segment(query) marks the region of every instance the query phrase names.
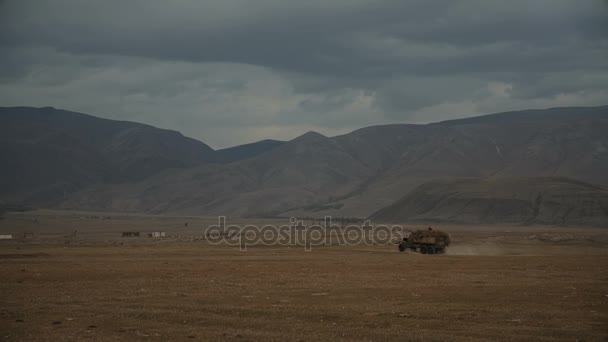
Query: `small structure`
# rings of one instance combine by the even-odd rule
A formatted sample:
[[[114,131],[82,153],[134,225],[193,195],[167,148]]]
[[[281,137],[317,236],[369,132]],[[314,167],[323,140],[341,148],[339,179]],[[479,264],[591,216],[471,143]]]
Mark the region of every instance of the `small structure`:
[[[126,237],[138,237],[140,236],[140,232],[122,232],[122,236],[123,238]]]
[[[151,238],[159,238],[166,237],[166,233],[164,232],[150,232],[152,233],[148,233],[148,237]]]
[[[13,239],[13,235],[9,234],[3,234],[5,235],[0,235],[0,240],[6,240]]]
[[[34,239],[35,235],[34,237],[34,232],[24,232],[23,235],[23,239]]]

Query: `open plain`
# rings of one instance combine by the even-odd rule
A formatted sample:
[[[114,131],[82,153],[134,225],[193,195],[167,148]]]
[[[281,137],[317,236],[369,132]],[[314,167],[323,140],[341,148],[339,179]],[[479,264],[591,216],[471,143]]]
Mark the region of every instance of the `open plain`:
[[[0,241],[0,338],[7,341],[112,340],[290,340],[313,341],[324,340],[365,341],[402,340],[447,341],[528,340],[605,341],[608,337],[608,230],[597,228],[526,226],[441,226],[452,235],[453,243],[446,255],[423,255],[398,252],[395,245],[317,246],[307,253],[302,246],[253,246],[244,252],[233,246],[213,245],[204,240],[204,230],[215,219],[53,211],[9,213],[0,223],[0,234],[13,234],[16,239]],[[162,239],[121,237],[121,231],[165,231],[169,237]],[[240,219],[231,223],[282,224],[281,220]]]

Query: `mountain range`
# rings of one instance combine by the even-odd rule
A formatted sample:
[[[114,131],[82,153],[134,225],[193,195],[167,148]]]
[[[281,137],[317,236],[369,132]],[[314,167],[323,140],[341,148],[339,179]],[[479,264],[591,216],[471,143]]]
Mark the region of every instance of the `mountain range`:
[[[48,107],[42,108],[20,107],[0,108],[0,153],[4,166],[0,172],[0,201],[40,207],[196,215],[261,216],[324,216],[373,217],[379,220],[419,221],[552,223],[559,224],[598,224],[608,222],[608,207],[604,197],[608,181],[608,106],[558,108],[501,113],[422,125],[398,124],[366,127],[341,136],[327,137],[312,131],[287,142],[268,140],[216,151],[205,144],[172,131],[132,122],[109,120]],[[577,215],[549,214],[545,200],[572,194],[581,200],[562,200],[562,209]],[[506,199],[508,205],[487,205],[492,198]],[[526,198],[527,205],[508,199]],[[583,210],[590,200],[593,211]],[[535,207],[535,201],[540,195],[541,205]],[[414,205],[423,202],[425,211]]]

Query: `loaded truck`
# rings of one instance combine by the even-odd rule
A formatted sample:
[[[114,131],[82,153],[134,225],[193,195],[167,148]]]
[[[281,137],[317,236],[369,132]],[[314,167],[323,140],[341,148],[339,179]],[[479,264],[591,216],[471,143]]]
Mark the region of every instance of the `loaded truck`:
[[[412,232],[399,243],[398,248],[400,252],[404,252],[408,250],[424,254],[444,254],[451,241],[449,234],[438,230],[434,230],[430,227],[424,230],[419,230]]]

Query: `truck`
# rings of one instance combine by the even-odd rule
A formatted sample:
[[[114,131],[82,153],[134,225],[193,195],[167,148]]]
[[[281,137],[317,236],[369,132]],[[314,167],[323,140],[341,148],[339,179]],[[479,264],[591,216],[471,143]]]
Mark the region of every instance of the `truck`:
[[[438,230],[435,230],[430,227],[428,229],[418,230],[410,233],[407,237],[403,237],[402,241],[398,245],[398,251],[403,252],[409,250],[413,252],[417,252],[423,254],[444,254],[451,242],[449,234]]]

